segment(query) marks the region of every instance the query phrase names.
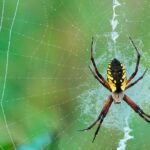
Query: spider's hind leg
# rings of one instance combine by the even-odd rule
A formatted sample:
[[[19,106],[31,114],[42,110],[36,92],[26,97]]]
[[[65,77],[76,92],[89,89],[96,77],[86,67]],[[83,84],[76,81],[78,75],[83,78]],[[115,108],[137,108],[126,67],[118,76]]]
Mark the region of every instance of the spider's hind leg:
[[[93,51],[95,48],[96,44],[93,37],[92,36],[91,48],[91,52],[90,57],[91,55],[91,61],[94,68],[94,70],[96,74],[99,79],[100,81],[101,79],[101,83],[102,81],[104,86],[105,84],[105,87],[109,90],[111,90],[108,83],[101,74],[102,73],[99,73],[97,66],[95,62],[94,56],[93,55]]]
[[[136,51],[137,55],[137,60],[135,70],[131,75],[127,81],[127,84],[134,78],[138,71],[140,59],[141,56],[138,50],[138,49],[135,44],[131,38],[130,36],[129,38],[132,44]]]
[[[135,85],[137,83],[142,79],[143,79],[143,78],[146,73],[148,69],[146,69],[142,75],[136,80],[132,83],[130,83],[130,84],[126,86],[125,90],[126,90],[131,87]]]

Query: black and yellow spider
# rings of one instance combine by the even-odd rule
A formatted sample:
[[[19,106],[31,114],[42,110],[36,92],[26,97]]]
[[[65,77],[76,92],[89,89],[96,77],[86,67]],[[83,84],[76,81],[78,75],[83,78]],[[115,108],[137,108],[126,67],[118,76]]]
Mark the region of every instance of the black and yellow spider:
[[[114,101],[115,104],[119,104],[120,103],[122,99],[137,113],[139,114],[139,116],[149,123],[150,123],[150,115],[146,114],[140,107],[127,96],[124,92],[126,90],[134,85],[143,78],[147,70],[147,68],[144,72],[138,79],[131,83],[130,82],[135,76],[137,74],[139,65],[140,58],[140,54],[132,39],[129,37],[130,40],[137,53],[137,59],[136,66],[134,71],[129,78],[128,80],[126,76],[126,71],[124,66],[120,61],[115,58],[108,64],[107,73],[107,82],[104,78],[99,72],[96,65],[93,55],[93,51],[95,43],[94,44],[94,40],[92,37],[91,50],[91,61],[93,65],[94,69],[94,71],[89,67],[92,73],[97,80],[106,88],[111,92],[111,94],[105,104],[98,117],[94,123],[93,123],[88,127],[80,131],[90,130],[92,128],[98,123],[98,126],[96,131],[95,132],[92,143],[95,139],[99,131],[101,125],[103,121],[106,116],[109,109],[113,101]]]

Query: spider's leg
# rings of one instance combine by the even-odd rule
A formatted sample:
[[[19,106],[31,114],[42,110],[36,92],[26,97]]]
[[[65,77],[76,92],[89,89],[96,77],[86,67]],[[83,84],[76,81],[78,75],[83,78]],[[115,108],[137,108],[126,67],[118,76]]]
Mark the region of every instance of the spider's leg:
[[[146,69],[142,75],[136,80],[132,83],[130,83],[130,84],[126,86],[125,90],[126,90],[131,87],[135,85],[137,82],[138,84],[138,80],[139,82],[144,76],[148,69]]]
[[[103,120],[106,115],[104,116],[102,115],[99,121],[99,123],[94,135],[92,142],[93,143],[100,129],[101,123],[102,125]]]
[[[103,81],[104,84],[110,89],[108,82],[104,79],[104,78],[99,72],[96,65],[93,55],[93,50],[95,49],[95,45],[94,38],[92,38],[91,47],[91,61],[94,67],[95,72],[98,77],[99,77],[101,81]]]
[[[140,54],[137,47],[136,46],[130,36],[129,38],[130,40],[137,53],[137,60],[135,70],[131,75],[127,81],[127,84],[134,78],[138,71],[139,64],[140,60]]]
[[[94,123],[93,123],[88,127],[84,129],[80,130],[81,131],[89,130],[95,126],[95,124],[99,122],[98,127],[96,131],[94,136],[93,141],[93,143],[95,139],[97,134],[98,134],[99,128],[100,130],[100,125],[102,124],[103,120],[107,114],[108,111],[113,101],[112,96],[110,96],[108,100],[106,102],[100,114]]]
[[[141,116],[146,122],[150,123],[150,115],[149,115],[144,112],[143,111],[135,102],[133,102],[126,94],[123,99],[124,99],[124,100],[135,112],[139,114],[139,116]]]
[[[89,65],[89,68],[95,78],[106,88],[110,91],[111,91],[110,87],[107,86],[96,74],[91,68]]]

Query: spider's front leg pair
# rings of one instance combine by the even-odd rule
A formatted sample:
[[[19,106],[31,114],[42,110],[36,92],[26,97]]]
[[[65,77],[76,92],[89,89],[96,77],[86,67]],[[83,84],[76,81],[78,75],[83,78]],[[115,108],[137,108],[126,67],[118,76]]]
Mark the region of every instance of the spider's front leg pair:
[[[143,118],[146,122],[150,123],[150,115],[146,114],[139,106],[126,95],[125,94],[123,99],[137,114],[138,112],[139,116]]]
[[[113,101],[113,100],[111,95],[108,100],[106,102],[100,114],[94,123],[92,123],[89,127],[79,131],[91,130],[89,129],[93,128],[98,122],[98,126],[95,132],[92,142],[94,142],[95,139],[99,131],[101,125],[105,117],[106,116],[109,109]]]

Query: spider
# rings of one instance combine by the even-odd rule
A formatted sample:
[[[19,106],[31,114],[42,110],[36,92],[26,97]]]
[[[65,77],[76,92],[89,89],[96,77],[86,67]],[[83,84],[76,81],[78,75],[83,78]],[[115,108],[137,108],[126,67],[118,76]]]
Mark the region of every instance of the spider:
[[[121,103],[122,98],[135,112],[139,114],[139,116],[143,118],[146,122],[150,123],[150,115],[146,114],[138,105],[127,96],[124,92],[125,91],[136,84],[137,83],[142,79],[147,71],[147,68],[144,72],[140,77],[133,82],[131,83],[132,80],[135,76],[137,74],[140,60],[140,54],[137,47],[136,46],[130,36],[129,39],[133,46],[136,51],[137,55],[137,60],[135,69],[128,79],[127,80],[125,66],[118,60],[115,58],[108,64],[107,73],[107,82],[104,78],[99,72],[96,65],[93,55],[93,50],[95,47],[95,43],[94,38],[92,38],[91,47],[91,61],[94,68],[94,71],[92,70],[90,66],[89,65],[90,70],[95,78],[108,90],[112,93],[111,94],[106,102],[99,115],[95,122],[94,122],[88,127],[84,129],[83,129],[79,131],[84,131],[92,129],[97,123],[98,125],[98,126],[95,132],[92,142],[94,142],[95,139],[98,133],[102,123],[107,114],[112,103],[113,101],[116,105],[117,104]]]

